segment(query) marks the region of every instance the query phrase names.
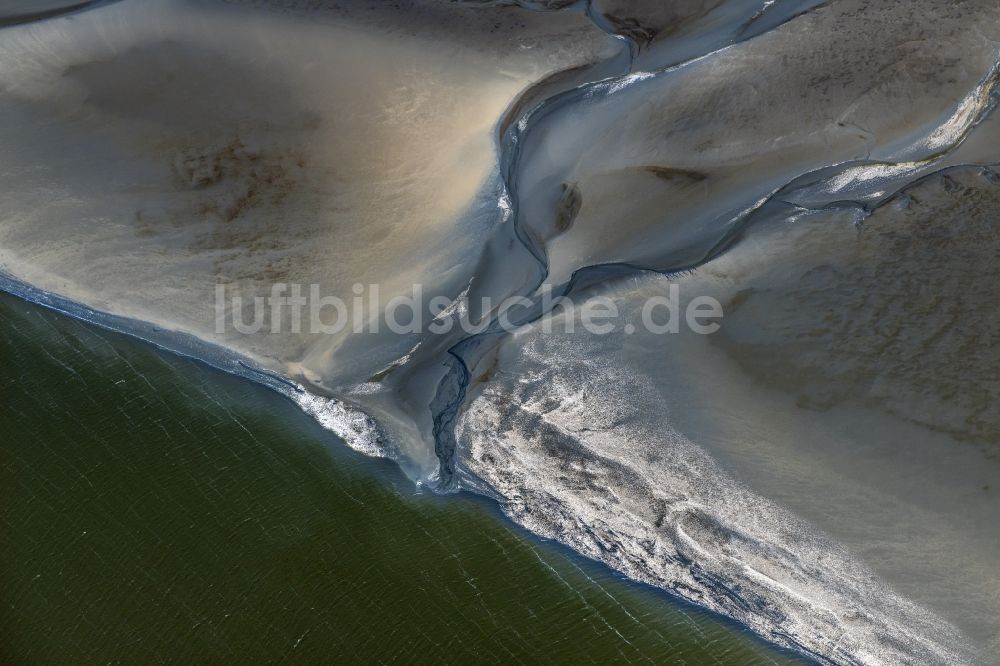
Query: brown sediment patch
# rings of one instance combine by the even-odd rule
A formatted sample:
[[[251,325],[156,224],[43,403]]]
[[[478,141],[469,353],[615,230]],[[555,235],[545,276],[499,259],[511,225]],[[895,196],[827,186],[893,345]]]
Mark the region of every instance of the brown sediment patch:
[[[563,183],[561,187],[561,196],[557,206],[555,224],[556,233],[564,233],[570,229],[582,205],[582,195],[578,186],[576,183]]]
[[[309,158],[304,148],[291,145],[252,148],[236,134],[215,143],[177,147],[175,140],[173,151],[163,150],[169,169],[169,181],[152,187],[156,192],[149,205],[134,211],[135,234],[148,237],[190,228],[193,233],[188,247],[201,250],[239,249],[248,254],[280,244],[280,238],[296,235],[296,228],[304,225],[302,221],[283,214],[290,201],[310,193]],[[286,229],[282,234],[267,234],[267,221],[249,221],[254,213],[269,218],[271,228],[280,218]]]
[[[170,166],[176,188],[203,194],[196,205],[199,213],[211,215],[224,222],[233,222],[249,209],[278,206],[287,199],[302,183],[307,161],[304,151],[292,148],[266,149],[248,147],[239,136],[234,136],[220,145],[206,148],[190,148],[177,151]]]
[[[494,353],[490,363],[488,367],[476,376],[473,382],[476,385],[480,385],[485,384],[491,381],[498,371],[499,367],[499,357]]]
[[[321,180],[330,174],[312,158],[322,132],[323,119],[277,72],[253,66],[228,53],[174,39],[137,46],[97,60],[67,67],[62,77],[85,92],[73,121],[97,125],[97,131],[137,158],[163,167],[150,170],[149,182],[139,185],[142,197],[132,219],[135,235],[146,238],[169,234],[189,250],[212,254],[215,271],[236,277],[255,280],[281,280],[287,275],[292,251],[319,228],[323,200]]]
[[[651,165],[640,167],[644,170],[664,180],[686,179],[695,182],[699,182],[703,181],[708,177],[705,173],[693,170],[666,167]]]

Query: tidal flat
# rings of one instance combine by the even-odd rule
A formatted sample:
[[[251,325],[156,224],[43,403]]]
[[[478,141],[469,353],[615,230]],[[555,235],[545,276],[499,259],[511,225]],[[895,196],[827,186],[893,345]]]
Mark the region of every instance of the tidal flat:
[[[664,593],[739,624],[764,640],[824,664],[996,664],[1000,658],[1000,467],[1000,323],[997,313],[1000,200],[1000,9],[995,0],[682,0],[125,0],[85,3],[18,0],[0,21],[0,289],[262,384],[244,389],[250,413],[226,400],[209,427],[173,403],[133,432],[212,464],[211,487],[226,487],[232,443],[214,430],[279,433],[288,427],[398,465],[398,473],[370,463],[401,503],[383,519],[431,528],[417,516],[476,515],[530,546],[542,539],[586,575],[564,586],[579,597],[586,580],[629,578],[628,594]],[[291,475],[276,443],[265,481],[244,493],[246,530],[294,496],[307,517],[323,502],[302,492],[316,481]],[[322,540],[326,532],[289,518],[261,533],[279,543]],[[461,571],[467,561],[418,529],[399,552],[429,552]],[[394,303],[429,301],[433,325],[396,329]],[[661,661],[653,632],[612,625],[640,658]],[[298,612],[284,591],[252,605],[276,626]],[[448,608],[484,627],[497,610],[474,594]],[[188,469],[157,491],[195,498],[208,483]],[[99,418],[138,421],[145,402],[124,398]],[[309,299],[330,303],[340,327],[300,316]],[[476,638],[466,649],[491,660],[515,648]],[[550,645],[576,644],[565,624],[548,618]],[[448,582],[432,577],[410,596],[454,594]],[[207,577],[203,586],[226,597],[248,585]],[[106,507],[102,519],[121,522],[143,499]],[[156,395],[166,392],[147,372],[111,378],[117,387],[141,378]],[[113,486],[130,483],[128,471],[101,460]],[[172,470],[170,457],[133,466],[144,474]],[[91,465],[78,461],[69,487],[89,483]],[[694,303],[708,306],[713,325],[691,324]],[[288,644],[265,627],[256,637],[269,650]],[[120,443],[96,430],[88,454]],[[11,504],[30,512],[43,505],[28,491]],[[666,298],[683,292],[685,328]],[[497,566],[495,576],[506,585],[521,566]],[[604,311],[605,333],[587,324],[594,309]],[[41,435],[55,416],[21,424]],[[371,604],[394,598],[369,584]],[[366,626],[394,616],[379,605]],[[49,529],[42,519],[20,521],[21,528]],[[291,637],[302,648],[319,630]],[[344,645],[369,635],[354,627]],[[65,365],[65,353],[39,355]],[[522,627],[506,615],[497,627]],[[206,567],[219,557],[199,550]]]

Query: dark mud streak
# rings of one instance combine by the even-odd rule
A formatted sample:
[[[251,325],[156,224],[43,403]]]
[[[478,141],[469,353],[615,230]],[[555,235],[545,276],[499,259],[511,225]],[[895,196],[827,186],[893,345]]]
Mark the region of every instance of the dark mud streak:
[[[26,24],[74,14],[101,6],[111,4],[120,0],[83,0],[41,11],[6,14],[0,10],[0,29],[6,27]]]

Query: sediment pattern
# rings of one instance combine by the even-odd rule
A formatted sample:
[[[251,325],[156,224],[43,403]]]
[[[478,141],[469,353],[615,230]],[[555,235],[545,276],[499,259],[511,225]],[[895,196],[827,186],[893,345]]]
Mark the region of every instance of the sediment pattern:
[[[0,215],[0,288],[203,359],[281,391],[360,451],[395,458],[415,480],[443,491],[469,489],[496,498],[514,520],[627,574],[735,618],[768,639],[827,663],[979,663],[1000,652],[1000,586],[989,564],[996,562],[995,492],[988,490],[998,447],[997,280],[997,93],[1000,8],[988,0],[894,2],[781,0],[471,2],[155,1],[45,4],[0,15],[0,169],[5,206]],[[349,300],[353,284],[379,283],[384,298],[409,295],[414,285],[456,302],[439,316],[486,318],[481,334],[315,334],[269,319],[266,334],[218,332],[213,294],[220,283],[251,291],[277,282],[311,284]],[[635,317],[644,298],[664,294],[670,280],[720,299],[727,318],[713,337],[546,335],[544,325],[574,315],[548,310],[537,291],[545,281],[572,298],[610,298]],[[514,316],[525,330],[508,335],[480,299],[522,296],[529,303]]]

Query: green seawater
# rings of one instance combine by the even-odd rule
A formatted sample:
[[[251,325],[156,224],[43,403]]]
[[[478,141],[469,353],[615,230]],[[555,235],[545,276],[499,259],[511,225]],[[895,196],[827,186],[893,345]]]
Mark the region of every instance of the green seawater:
[[[563,548],[542,541],[506,522],[492,502],[469,496],[438,497],[420,492],[390,463],[357,456],[281,396],[266,389],[141,343],[0,294],[0,663],[4,664],[515,663],[787,664],[798,660],[761,642],[741,628],[652,589],[633,584]]]

